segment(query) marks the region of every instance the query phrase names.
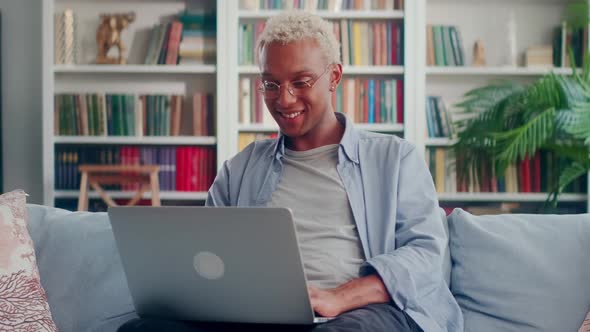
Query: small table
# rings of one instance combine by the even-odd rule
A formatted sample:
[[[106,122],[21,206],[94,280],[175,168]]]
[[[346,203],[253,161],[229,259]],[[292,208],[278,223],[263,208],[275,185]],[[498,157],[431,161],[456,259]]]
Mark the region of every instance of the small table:
[[[137,204],[146,191],[151,191],[151,200],[152,206],[161,206],[159,188],[158,174],[160,169],[159,165],[100,165],[85,164],[78,166],[81,173],[80,189],[78,204],[78,211],[86,211],[88,208],[88,183],[96,191],[108,206],[118,206],[100,185],[124,184],[133,183],[140,184],[139,190],[126,205],[131,206]]]

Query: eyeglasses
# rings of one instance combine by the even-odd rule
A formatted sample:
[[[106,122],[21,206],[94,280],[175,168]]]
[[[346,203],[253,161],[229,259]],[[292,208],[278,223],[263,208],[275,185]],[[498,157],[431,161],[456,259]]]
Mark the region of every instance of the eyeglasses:
[[[266,98],[272,99],[280,97],[281,86],[285,86],[288,92],[293,96],[298,97],[303,95],[315,85],[328,70],[331,66],[329,64],[325,69],[323,73],[316,78],[308,80],[300,80],[288,82],[288,84],[284,85],[273,82],[268,81],[264,81],[260,84],[258,89],[264,96]]]

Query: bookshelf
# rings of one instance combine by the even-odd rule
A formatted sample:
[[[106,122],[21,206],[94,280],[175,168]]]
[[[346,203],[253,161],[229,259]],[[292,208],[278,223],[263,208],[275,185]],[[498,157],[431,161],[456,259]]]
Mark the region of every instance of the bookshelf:
[[[239,134],[246,133],[269,135],[278,133],[275,123],[240,122],[240,83],[243,78],[256,79],[259,69],[254,63],[242,64],[238,48],[240,42],[240,25],[264,21],[280,12],[272,9],[246,9],[246,4],[259,1],[137,0],[49,0],[43,2],[43,183],[45,204],[53,205],[56,199],[77,198],[76,190],[55,189],[55,149],[64,146],[135,146],[139,147],[192,146],[214,147],[216,152],[216,167],[239,151]],[[403,10],[315,10],[319,15],[333,22],[392,22],[403,26],[403,63],[392,65],[352,65],[345,63],[343,67],[344,79],[403,80],[403,123],[358,123],[358,128],[402,136],[412,142],[425,153],[432,148],[449,148],[455,139],[427,137],[426,97],[430,95],[442,96],[450,112],[466,91],[498,79],[507,79],[525,83],[551,72],[566,74],[572,71],[566,68],[527,68],[523,66],[522,55],[527,47],[550,43],[553,26],[559,25],[562,11],[566,4],[563,0],[474,1],[458,0],[414,0],[405,2]],[[62,136],[54,134],[54,95],[67,92],[85,93],[104,92],[139,94],[160,93],[189,95],[197,91],[215,94],[215,135],[202,137],[187,136],[167,137],[112,137]],[[217,52],[215,62],[201,65],[144,65],[142,58],[149,41],[149,27],[167,20],[188,6],[215,10],[217,23],[216,38]],[[123,40],[129,48],[129,65],[93,65],[95,49],[94,38],[100,12],[136,11],[137,18],[123,34]],[[461,30],[466,66],[447,67],[426,65],[428,24],[457,26]],[[72,65],[54,64],[53,14],[65,8],[72,8],[78,16],[79,62]],[[507,202],[542,203],[547,196],[542,193],[466,193],[444,192],[439,194],[441,203],[451,205]],[[506,66],[504,25],[512,12],[517,23],[518,66]],[[162,200],[188,202],[201,201],[206,197],[204,192],[162,191]],[[487,67],[471,67],[473,42],[478,39],[484,40]],[[567,194],[562,196],[562,202],[580,205],[589,201],[587,194]],[[129,193],[115,190],[113,197],[125,198]]]
[[[415,56],[425,60],[418,63],[419,83],[416,90],[416,144],[432,157],[430,150],[448,149],[456,140],[447,138],[428,138],[428,128],[426,96],[441,96],[452,117],[455,110],[453,105],[462,100],[463,94],[472,89],[500,80],[509,80],[521,83],[529,83],[550,72],[558,74],[572,74],[571,68],[552,68],[526,67],[524,54],[528,47],[542,45],[552,45],[553,29],[560,25],[566,5],[571,1],[564,0],[546,0],[542,1],[526,0],[513,1],[501,0],[492,2],[455,0],[419,0],[416,4],[419,8],[417,44],[426,46],[417,48]],[[542,206],[547,197],[547,193],[529,192],[457,192],[449,190],[448,185],[438,194],[441,205],[450,207],[457,206],[464,207],[503,203],[516,203]],[[438,66],[428,64],[428,40],[433,37],[436,46],[436,34],[430,37],[427,31],[432,26],[453,26],[460,30],[465,66],[456,65]],[[585,212],[590,210],[587,184],[582,189],[584,193],[565,193],[560,196],[560,204],[575,206],[578,211]],[[515,25],[517,64],[511,63],[507,48],[507,43],[511,18]],[[477,40],[483,41],[486,58],[486,66],[473,66],[473,47]],[[445,174],[447,174],[447,162],[445,162]]]
[[[69,0],[43,0],[43,172],[44,204],[55,205],[58,200],[77,200],[78,191],[70,180],[67,188],[63,187],[62,172],[70,172],[66,163],[60,165],[62,156],[68,156],[67,151],[75,151],[77,159],[86,153],[92,154],[108,150],[121,151],[120,162],[123,162],[123,150],[137,149],[140,158],[150,155],[153,159],[149,162],[161,164],[166,155],[166,163],[178,170],[180,161],[173,155],[180,153],[181,148],[187,151],[186,160],[194,160],[192,154],[198,149],[209,149],[209,155],[198,157],[220,160],[215,154],[223,150],[225,136],[216,126],[222,127],[223,119],[216,110],[212,114],[216,125],[211,136],[194,133],[190,123],[193,119],[184,117],[193,111],[192,98],[194,93],[214,95],[207,107],[225,109],[225,99],[216,92],[222,91],[223,83],[219,78],[225,72],[217,66],[226,62],[224,52],[218,52],[214,60],[200,64],[158,65],[144,64],[154,26],[172,21],[178,14],[186,10],[208,13],[215,12],[215,19],[223,23],[225,11],[223,2],[189,0],[156,0],[148,1],[132,0],[114,1],[92,0],[77,1]],[[169,103],[173,97],[164,97],[177,94],[182,98],[180,131],[172,136],[170,132],[149,133],[139,129],[115,135],[111,132],[68,135],[54,127],[56,119],[56,112],[63,112],[54,102],[54,96],[63,94],[81,95],[90,99],[89,95],[104,95],[105,101],[117,94],[124,94],[132,97],[135,103],[131,110],[137,117],[140,97],[160,95]],[[137,18],[122,32],[121,37],[127,48],[127,64],[121,65],[95,64],[96,44],[96,31],[101,13],[121,13],[134,12]],[[54,27],[58,18],[54,15],[66,9],[72,9],[75,15],[76,43],[77,56],[75,63],[57,64]],[[206,190],[195,191],[189,188],[181,188],[170,178],[166,179],[173,181],[161,189],[162,204],[198,204],[206,198]],[[115,189],[108,192],[115,199],[129,199],[133,195],[130,191]],[[219,29],[216,33],[216,44],[225,45],[225,29]],[[211,164],[213,176],[218,167]],[[149,106],[144,98],[144,108]],[[89,198],[99,198],[94,193]]]
[[[405,87],[412,86],[415,75],[413,71],[415,67],[413,53],[415,49],[414,40],[415,29],[411,28],[416,16],[414,3],[407,1],[403,10],[396,6],[392,9],[351,9],[313,10],[320,16],[339,25],[342,32],[344,22],[362,22],[370,25],[376,22],[389,22],[403,26],[403,46],[400,51],[404,54],[398,56],[404,60],[400,64],[380,65],[353,65],[343,62],[343,84],[346,79],[367,80],[402,80]],[[239,28],[245,24],[254,24],[265,20],[279,13],[281,10],[255,8],[245,9],[248,5],[252,5],[252,1],[235,1],[227,4],[228,16],[230,20],[227,25],[231,31],[228,35],[230,44],[239,45]],[[414,90],[403,88],[403,123],[357,123],[358,128],[379,132],[399,135],[412,140],[413,130],[407,130],[406,127],[413,127],[413,118],[411,110],[414,104]],[[237,111],[232,120],[227,124],[229,133],[235,135],[229,150],[231,156],[238,152],[238,136],[242,133],[276,133],[277,129],[276,125],[263,121],[259,123],[242,123]],[[228,86],[239,87],[243,79],[255,78],[259,72],[257,64],[242,64],[239,51],[230,52],[229,72],[234,74],[227,78]],[[230,97],[230,109],[239,110],[241,101]],[[282,3],[286,6],[294,2],[287,0]]]

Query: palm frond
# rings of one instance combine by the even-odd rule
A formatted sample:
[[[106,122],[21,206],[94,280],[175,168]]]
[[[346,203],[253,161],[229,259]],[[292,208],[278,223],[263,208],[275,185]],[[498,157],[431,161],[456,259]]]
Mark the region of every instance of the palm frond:
[[[533,155],[553,134],[555,118],[555,108],[548,108],[520,127],[503,133],[495,133],[494,136],[498,144],[499,153],[498,158],[501,162],[509,164]]]
[[[590,154],[590,149],[586,146],[580,141],[561,141],[556,143],[550,142],[544,145],[543,149],[555,152],[558,155],[571,161],[586,162]]]
[[[568,116],[567,123],[564,124],[560,123],[560,125],[564,126],[564,130],[575,138],[583,140],[586,145],[590,145],[590,102],[584,102],[578,104],[573,111],[565,112]]]
[[[558,197],[564,190],[568,185],[580,177],[588,173],[590,169],[590,164],[588,159],[584,162],[575,162],[565,169],[560,175],[558,184],[557,188],[553,188],[547,200],[547,202],[554,206],[556,206],[558,199]]]
[[[524,89],[523,86],[514,82],[506,81],[497,81],[489,85],[471,90],[464,94],[464,100],[454,106],[466,113],[471,113],[476,112],[478,113],[490,110],[496,105],[510,96],[521,93]]]
[[[577,0],[566,7],[565,17],[567,21],[569,26],[575,29],[583,27],[587,25],[590,19],[589,6],[586,0]]]

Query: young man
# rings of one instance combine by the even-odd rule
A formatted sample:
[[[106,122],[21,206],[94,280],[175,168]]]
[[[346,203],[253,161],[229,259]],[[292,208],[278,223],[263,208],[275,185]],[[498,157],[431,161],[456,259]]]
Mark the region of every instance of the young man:
[[[358,131],[342,114],[335,113],[331,103],[331,97],[342,77],[339,46],[332,32],[331,24],[314,15],[302,12],[281,14],[269,20],[260,38],[258,47],[262,80],[260,91],[270,112],[280,128],[281,134],[278,139],[255,142],[224,164],[209,192],[207,206],[263,206],[292,208],[313,307],[322,316],[338,316],[330,322],[314,327],[314,331],[420,331],[431,332],[464,330],[461,312],[444,281],[442,271],[442,253],[447,240],[444,231],[433,182],[423,159],[413,145],[398,137]],[[195,324],[189,327],[194,331],[204,330],[204,324]],[[126,323],[127,331],[143,321]],[[294,330],[307,331],[311,327],[290,327]],[[207,324],[207,328],[215,328],[215,324]],[[229,328],[218,325],[221,331]]]

